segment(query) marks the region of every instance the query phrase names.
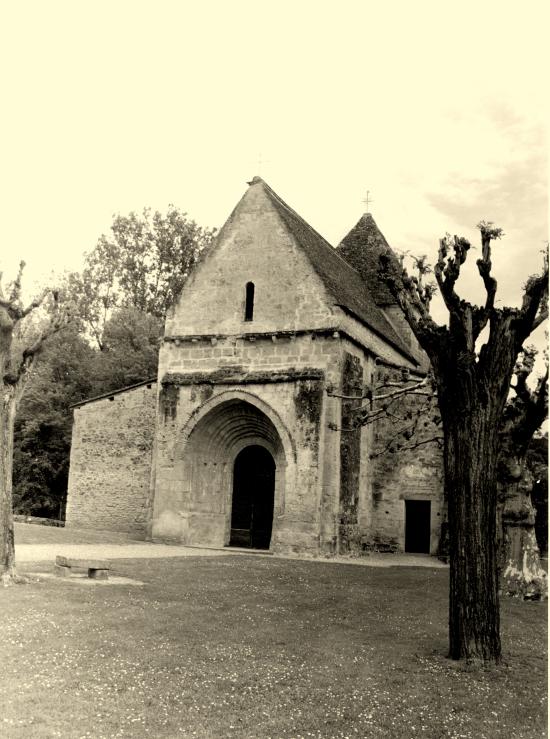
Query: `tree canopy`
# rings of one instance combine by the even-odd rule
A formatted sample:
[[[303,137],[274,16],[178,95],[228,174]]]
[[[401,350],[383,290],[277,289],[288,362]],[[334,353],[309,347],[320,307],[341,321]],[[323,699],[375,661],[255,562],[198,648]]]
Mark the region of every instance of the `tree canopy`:
[[[169,306],[174,303],[200,254],[212,241],[216,230],[204,229],[188,218],[186,213],[171,205],[165,214],[145,208],[140,216],[134,212],[124,216],[119,214],[114,217],[110,235],[101,235],[93,250],[87,254],[83,271],[70,275],[67,288],[77,302],[78,314],[99,347],[103,345],[105,324],[115,308],[132,308],[144,314],[163,319]]]
[[[72,419],[71,404],[156,376],[159,346],[166,310],[176,299],[200,254],[212,241],[216,231],[200,227],[177,207],[169,206],[165,214],[146,208],[141,212],[114,216],[110,234],[101,236],[93,249],[87,254],[82,272],[70,274],[63,285],[64,298],[74,307],[71,326],[45,341],[40,363],[33,367],[25,393],[19,405],[15,426],[14,449],[14,503],[17,512],[52,517],[62,515],[67,486]]]

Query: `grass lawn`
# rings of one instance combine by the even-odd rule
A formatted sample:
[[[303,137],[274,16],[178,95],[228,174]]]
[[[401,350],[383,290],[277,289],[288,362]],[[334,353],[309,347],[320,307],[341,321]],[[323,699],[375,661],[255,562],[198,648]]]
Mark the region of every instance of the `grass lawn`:
[[[137,537],[126,533],[118,532],[77,529],[15,522],[15,533],[16,545],[23,544],[56,544],[60,543],[73,544],[128,544],[137,542]]]
[[[114,561],[114,573],[143,581],[143,586],[79,584],[55,578],[0,591],[3,637],[0,648],[0,736],[9,738],[58,737],[249,737],[253,739],[288,737],[438,737],[505,738],[546,736],[546,604],[506,600],[501,610],[505,663],[489,670],[446,660],[447,570],[412,568],[375,568],[250,556]],[[34,571],[51,569],[44,564],[21,568]]]

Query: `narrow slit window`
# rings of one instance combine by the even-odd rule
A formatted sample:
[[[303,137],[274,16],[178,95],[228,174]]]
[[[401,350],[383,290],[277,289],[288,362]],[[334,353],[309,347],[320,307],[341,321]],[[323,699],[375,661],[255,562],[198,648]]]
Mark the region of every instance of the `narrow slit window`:
[[[245,312],[244,321],[253,321],[254,301],[254,296],[255,288],[254,283],[248,282],[246,285],[246,291]]]

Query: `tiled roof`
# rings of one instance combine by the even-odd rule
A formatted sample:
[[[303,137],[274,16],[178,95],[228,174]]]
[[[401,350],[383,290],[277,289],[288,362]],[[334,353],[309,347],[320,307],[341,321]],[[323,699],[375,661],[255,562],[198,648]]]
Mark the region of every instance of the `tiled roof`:
[[[391,249],[389,245],[374,220],[371,214],[365,213],[360,219],[354,228],[348,233],[337,247],[337,251],[361,276],[368,286],[370,293],[378,305],[394,305],[396,302],[385,283],[378,277],[380,256]]]
[[[318,233],[291,208],[260,178],[254,178],[252,184],[261,184],[287,229],[305,253],[313,267],[337,305],[353,315],[392,345],[408,358],[418,364],[418,361],[375,302],[368,285],[366,285],[359,273]]]

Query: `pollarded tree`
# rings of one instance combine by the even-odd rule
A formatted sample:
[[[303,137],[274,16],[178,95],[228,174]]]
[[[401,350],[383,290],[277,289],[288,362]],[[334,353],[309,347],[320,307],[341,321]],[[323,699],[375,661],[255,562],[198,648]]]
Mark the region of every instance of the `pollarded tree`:
[[[497,540],[500,540],[501,592],[531,598],[545,598],[547,593],[547,577],[540,560],[540,551],[535,531],[536,515],[532,497],[537,476],[543,476],[547,466],[545,438],[536,436],[548,414],[548,366],[544,375],[539,377],[532,388],[527,383],[534,369],[537,350],[533,347],[524,347],[514,369],[512,393],[505,406],[499,430],[499,440]],[[436,444],[442,450],[444,438],[440,429],[441,419],[437,406],[437,394],[432,373],[411,372],[408,368],[389,365],[379,359],[377,363],[382,370],[360,396],[335,395],[352,405],[355,426],[374,424],[385,426],[384,443],[374,445],[370,458],[410,451],[429,444]],[[529,452],[540,441],[545,450],[543,458],[534,462]],[[443,535],[440,544],[440,555],[447,557],[447,539]]]
[[[27,306],[23,306],[21,296],[21,281],[24,265],[22,261],[16,280],[9,286],[5,295],[0,283],[0,580],[6,585],[17,580],[15,565],[12,492],[13,444],[15,415],[32,367],[47,338],[64,324],[68,313],[61,310],[58,293],[48,290]],[[36,315],[42,306],[45,315]]]
[[[492,224],[483,222],[478,225],[481,232],[482,254],[476,263],[486,291],[485,305],[479,307],[459,297],[455,287],[471,245],[465,238],[447,236],[440,240],[435,276],[449,315],[448,326],[437,325],[429,313],[430,291],[426,291],[421,279],[410,277],[394,253],[389,250],[381,259],[381,268],[385,279],[418,341],[429,357],[435,379],[444,439],[445,490],[448,504],[450,575],[449,642],[451,659],[477,658],[499,662],[501,654],[496,522],[497,498],[497,472],[499,452],[499,428],[517,358],[527,338],[547,317],[548,281],[548,262],[546,258],[542,274],[529,278],[525,287],[521,308],[495,308],[497,283],[491,272],[491,242],[503,233]],[[476,344],[481,333],[487,326],[488,338],[478,351]]]

